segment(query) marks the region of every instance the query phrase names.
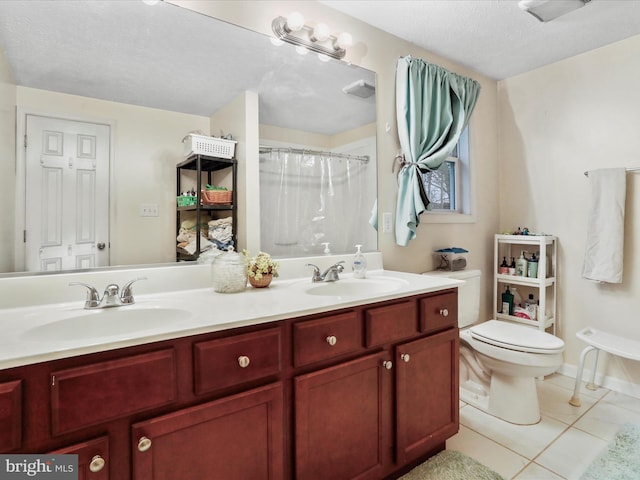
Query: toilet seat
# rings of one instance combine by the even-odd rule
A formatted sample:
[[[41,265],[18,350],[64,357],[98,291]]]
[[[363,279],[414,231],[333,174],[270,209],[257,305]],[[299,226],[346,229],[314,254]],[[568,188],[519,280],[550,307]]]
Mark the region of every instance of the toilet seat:
[[[560,353],[564,350],[564,342],[560,339],[548,333],[529,327],[496,320],[490,320],[469,328],[472,338],[478,341],[499,347],[527,353],[551,354]]]

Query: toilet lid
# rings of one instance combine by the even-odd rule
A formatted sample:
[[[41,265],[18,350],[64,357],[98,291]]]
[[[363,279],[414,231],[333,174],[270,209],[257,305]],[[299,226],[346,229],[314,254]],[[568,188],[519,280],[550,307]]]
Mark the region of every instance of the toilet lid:
[[[531,327],[509,323],[504,321],[491,320],[469,328],[471,336],[476,340],[500,347],[524,352],[539,353],[558,353],[564,351],[564,342],[558,337]]]

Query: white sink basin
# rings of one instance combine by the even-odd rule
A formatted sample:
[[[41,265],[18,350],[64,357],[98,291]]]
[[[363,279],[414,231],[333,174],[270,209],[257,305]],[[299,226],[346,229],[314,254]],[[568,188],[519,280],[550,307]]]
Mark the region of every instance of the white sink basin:
[[[54,313],[52,320],[48,322],[30,329],[24,333],[24,338],[33,341],[69,341],[87,339],[97,339],[116,336],[120,337],[143,332],[151,331],[171,325],[179,324],[191,316],[188,311],[175,308],[151,307],[139,307],[135,305],[92,310],[79,309]],[[43,313],[46,317],[51,318],[51,314]]]
[[[322,296],[338,296],[342,297],[351,296],[361,296],[365,295],[370,296],[394,292],[410,284],[406,280],[389,277],[373,277],[364,279],[344,278],[334,282],[313,283],[309,285],[304,289],[306,294]]]

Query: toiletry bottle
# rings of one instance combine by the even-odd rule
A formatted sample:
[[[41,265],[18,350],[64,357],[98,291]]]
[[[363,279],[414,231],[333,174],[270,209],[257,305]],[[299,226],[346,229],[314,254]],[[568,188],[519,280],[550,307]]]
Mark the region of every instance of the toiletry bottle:
[[[362,245],[355,245],[357,250],[354,256],[352,268],[353,268],[353,274],[354,278],[363,279],[366,277],[366,273],[367,265],[366,260],[364,256],[361,251]]]
[[[516,287],[511,287],[511,292],[513,296],[513,300],[514,308],[517,307],[521,307],[523,306],[522,299],[519,293],[518,292]]]
[[[511,293],[508,284],[506,290],[502,295],[502,313],[505,314],[513,315],[514,303],[514,297]]]
[[[511,262],[509,266],[509,275],[516,275],[516,265],[515,258],[513,257],[511,257]]]
[[[502,274],[508,274],[509,272],[509,268],[506,261],[506,257],[503,257],[503,259],[501,264],[499,267],[499,273]]]
[[[533,278],[537,278],[538,276],[538,259],[535,254],[534,252],[531,257],[528,261],[528,267],[527,276]]]
[[[526,277],[527,275],[527,263],[528,263],[525,257],[525,251],[522,251],[521,254],[516,263],[516,275]]]
[[[536,320],[537,316],[537,309],[538,307],[537,302],[534,298],[534,294],[530,293],[526,302],[525,303],[525,308],[529,314],[529,315],[532,320]]]

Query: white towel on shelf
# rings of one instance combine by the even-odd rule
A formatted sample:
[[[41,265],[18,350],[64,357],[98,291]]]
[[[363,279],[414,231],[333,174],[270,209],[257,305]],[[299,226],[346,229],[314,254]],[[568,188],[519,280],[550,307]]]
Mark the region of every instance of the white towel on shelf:
[[[622,283],[625,203],[626,189],[626,170],[622,167],[590,171],[588,177],[592,185],[592,195],[589,211],[587,234],[583,273],[584,278],[600,282],[615,283]]]

